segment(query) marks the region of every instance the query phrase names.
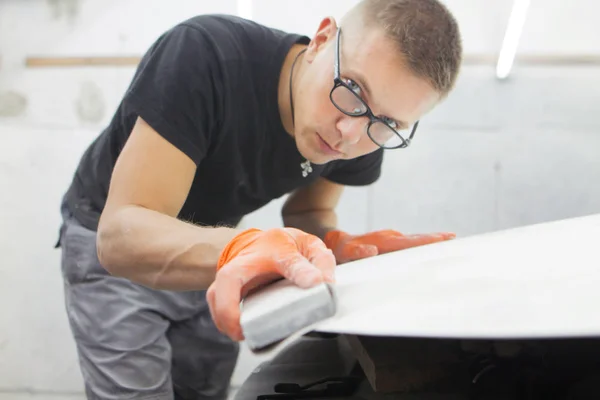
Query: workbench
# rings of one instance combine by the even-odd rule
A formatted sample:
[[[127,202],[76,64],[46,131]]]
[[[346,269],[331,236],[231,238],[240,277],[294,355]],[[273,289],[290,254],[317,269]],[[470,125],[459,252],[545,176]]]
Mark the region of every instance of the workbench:
[[[393,252],[347,263],[336,271],[336,313],[313,326],[313,331],[331,336],[293,336],[277,355],[254,371],[238,391],[236,400],[272,400],[306,398],[333,398],[416,400],[562,400],[600,399],[600,321],[599,312],[600,253],[597,249],[600,235],[600,214],[531,225]],[[271,305],[295,304],[304,292],[311,300],[312,291],[303,292],[288,282],[277,289],[256,293],[254,299],[245,299],[246,315],[275,318]],[[332,377],[341,379],[323,392],[308,392],[300,386]],[[324,384],[309,390],[324,389]]]

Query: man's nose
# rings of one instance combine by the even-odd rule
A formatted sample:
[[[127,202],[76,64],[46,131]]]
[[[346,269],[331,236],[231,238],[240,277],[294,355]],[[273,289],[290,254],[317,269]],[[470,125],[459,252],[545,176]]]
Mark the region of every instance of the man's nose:
[[[360,117],[342,116],[337,123],[337,128],[342,136],[342,140],[347,143],[352,144],[356,144],[360,139],[363,134],[366,133],[366,129],[368,122],[368,117]]]

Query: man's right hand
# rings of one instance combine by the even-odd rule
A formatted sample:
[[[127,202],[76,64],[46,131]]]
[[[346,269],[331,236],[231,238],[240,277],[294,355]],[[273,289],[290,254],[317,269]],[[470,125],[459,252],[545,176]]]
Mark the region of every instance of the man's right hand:
[[[207,291],[207,299],[212,317],[218,329],[236,342],[244,339],[240,324],[240,301],[251,290],[281,277],[286,278],[301,288],[308,288],[323,282],[333,282],[336,263],[334,255],[318,237],[294,228],[277,228],[269,230],[249,229],[239,234],[224,248],[219,260],[215,279]]]

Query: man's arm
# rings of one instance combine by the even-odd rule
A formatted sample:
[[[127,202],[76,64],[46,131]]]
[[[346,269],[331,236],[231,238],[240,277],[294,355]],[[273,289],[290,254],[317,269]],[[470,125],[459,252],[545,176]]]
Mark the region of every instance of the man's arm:
[[[290,195],[282,208],[281,212],[284,225],[288,227],[293,227],[315,235],[322,239],[328,231],[336,229],[337,223],[337,217],[335,209],[343,192],[344,186],[320,177],[312,184],[299,189]]]
[[[153,288],[172,290],[199,290],[208,288],[214,279],[219,254],[225,246],[239,231],[228,228],[203,228],[181,221],[176,218],[187,197],[196,169],[193,161],[161,136],[139,117],[116,163],[111,180],[107,201],[99,222],[97,248],[100,262],[111,274],[124,277]]]

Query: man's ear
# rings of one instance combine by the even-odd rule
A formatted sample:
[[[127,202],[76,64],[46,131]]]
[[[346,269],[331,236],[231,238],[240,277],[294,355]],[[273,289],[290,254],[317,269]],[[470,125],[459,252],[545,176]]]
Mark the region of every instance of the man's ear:
[[[325,17],[320,23],[317,31],[312,39],[308,45],[306,53],[304,56],[305,60],[309,62],[312,62],[318,53],[330,40],[334,39],[338,28],[336,21],[333,17]]]

